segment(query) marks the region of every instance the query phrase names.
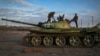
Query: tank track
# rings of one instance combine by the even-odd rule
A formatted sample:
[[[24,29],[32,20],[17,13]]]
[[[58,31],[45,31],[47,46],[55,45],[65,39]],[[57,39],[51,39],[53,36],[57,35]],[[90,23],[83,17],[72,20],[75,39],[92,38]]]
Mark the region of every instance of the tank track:
[[[60,47],[70,48],[71,47],[71,48],[89,48],[95,46],[95,42],[93,38],[90,38],[91,40],[87,40],[88,43],[90,41],[92,42],[91,46],[89,46],[84,44],[83,40],[84,41],[83,39],[84,39],[85,34],[88,37],[93,36],[89,34],[88,36],[86,33],[80,33],[80,32],[77,32],[75,33],[75,32],[74,33],[42,33],[42,32],[32,32],[28,34],[23,38],[23,42],[26,46],[30,46],[30,47],[45,47],[46,48],[46,47],[55,47],[56,48],[58,47],[59,48]],[[50,46],[49,45],[46,45],[43,43],[43,41],[46,42],[43,40],[44,38],[48,37],[48,38],[53,38],[53,43]],[[41,43],[39,43],[35,45],[34,43],[37,41],[37,42],[39,42],[39,40],[36,39],[32,37],[36,37],[37,38],[37,37],[40,37],[41,38],[41,41],[40,41]],[[58,39],[61,39],[59,37],[63,37],[61,38],[63,41],[60,40],[58,41],[58,46],[56,42],[57,42],[56,39],[58,38]],[[72,41],[72,43],[73,43],[73,41],[75,42],[76,41],[76,43],[77,45],[74,45],[75,43],[74,44],[69,43]],[[76,40],[73,40],[73,37],[76,37]],[[79,38],[79,41],[81,43],[77,44],[78,42],[77,42]],[[70,39],[71,37],[72,39]],[[65,43],[64,45],[63,43]],[[62,44],[62,45],[59,45]],[[64,40],[63,39],[64,38]],[[32,41],[32,40],[34,40]],[[49,40],[47,42],[48,42]],[[36,41],[34,42],[34,41]],[[64,41],[66,41],[64,42]],[[70,39],[70,40],[69,39]]]

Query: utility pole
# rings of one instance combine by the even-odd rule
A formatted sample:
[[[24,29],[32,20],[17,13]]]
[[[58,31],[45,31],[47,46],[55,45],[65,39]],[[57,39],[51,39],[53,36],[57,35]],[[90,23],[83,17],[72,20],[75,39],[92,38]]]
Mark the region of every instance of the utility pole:
[[[82,27],[82,18],[81,20],[81,29]]]
[[[93,19],[93,15],[92,18],[92,27],[94,24]]]
[[[7,20],[6,22],[6,28],[7,26]]]
[[[8,27],[8,22],[6,20],[6,27]],[[6,16],[6,18],[7,18],[7,17]]]
[[[89,27],[89,22],[88,24],[88,29]]]

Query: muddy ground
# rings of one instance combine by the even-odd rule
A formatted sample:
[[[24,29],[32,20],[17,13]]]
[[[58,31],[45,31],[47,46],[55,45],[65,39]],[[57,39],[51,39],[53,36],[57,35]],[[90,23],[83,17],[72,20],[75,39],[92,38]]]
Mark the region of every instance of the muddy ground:
[[[32,47],[23,45],[22,39],[23,37],[24,36],[28,33],[24,31],[4,31],[0,30],[0,56],[100,56],[100,44],[97,44],[95,47],[91,48],[75,48],[71,47],[73,48],[67,47],[62,48],[54,47],[45,47],[47,48],[41,47]]]

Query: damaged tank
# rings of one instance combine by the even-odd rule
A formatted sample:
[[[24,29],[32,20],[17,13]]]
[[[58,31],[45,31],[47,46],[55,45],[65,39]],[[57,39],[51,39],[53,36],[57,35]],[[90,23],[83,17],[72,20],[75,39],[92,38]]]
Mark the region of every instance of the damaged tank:
[[[100,41],[100,28],[96,26],[91,28],[74,28],[70,26],[72,25],[68,24],[70,23],[64,20],[62,21],[50,22],[48,23],[46,22],[35,24],[23,22],[12,20],[8,19],[4,19],[4,18],[1,20],[8,21],[18,23],[29,25],[35,26],[39,28],[40,29],[33,29],[35,28],[31,29],[29,29],[27,30],[31,33],[27,34],[24,38],[23,36],[23,41],[25,44],[29,44],[33,46],[38,46],[43,45],[48,47],[49,46],[55,45],[61,47],[63,47],[68,44],[69,45],[74,46],[74,47],[82,45],[88,47],[92,47],[94,46],[96,42]]]

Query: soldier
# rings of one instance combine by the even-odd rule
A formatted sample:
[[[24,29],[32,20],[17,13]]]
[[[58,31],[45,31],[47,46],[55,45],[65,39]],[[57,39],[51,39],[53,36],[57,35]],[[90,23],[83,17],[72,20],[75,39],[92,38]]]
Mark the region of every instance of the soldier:
[[[48,21],[46,22],[51,22],[51,19],[52,17],[55,22],[54,16],[55,12],[50,12],[48,15]]]
[[[58,22],[59,21],[63,21],[64,19],[64,14],[61,16],[60,14],[59,17],[57,17]]]
[[[63,14],[61,20],[62,22],[64,20],[65,14]]]
[[[74,21],[76,25],[77,29],[78,27],[78,21],[77,23],[78,19],[77,13],[76,12],[74,17],[70,22]]]

